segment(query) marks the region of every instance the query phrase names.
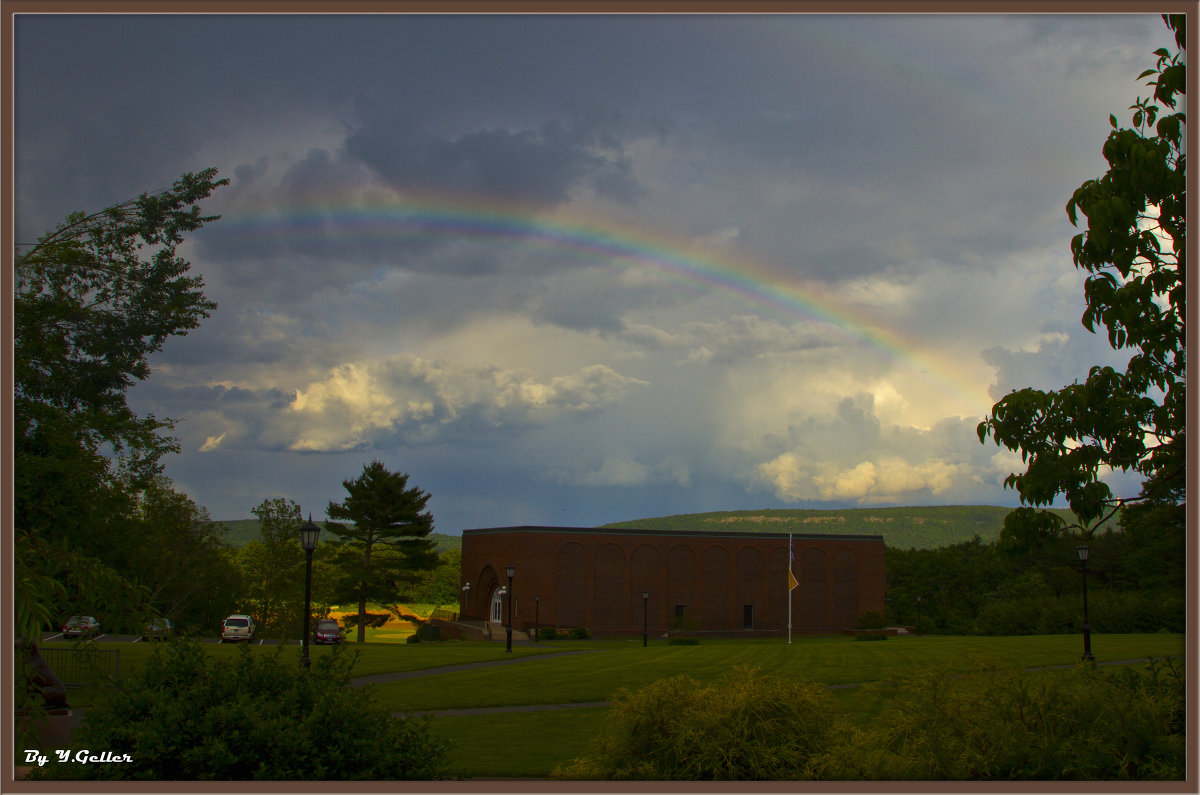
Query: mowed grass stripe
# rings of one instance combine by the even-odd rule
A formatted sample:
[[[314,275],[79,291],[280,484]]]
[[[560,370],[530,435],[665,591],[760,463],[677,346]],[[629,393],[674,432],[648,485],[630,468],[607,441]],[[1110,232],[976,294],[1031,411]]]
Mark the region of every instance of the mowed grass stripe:
[[[967,671],[978,657],[1021,668],[1075,663],[1082,647],[1076,636],[1017,637],[894,637],[882,642],[858,642],[848,637],[794,639],[791,646],[782,641],[705,639],[699,646],[671,646],[659,642],[648,647],[619,641],[590,643],[596,653],[561,657],[554,655],[530,660],[521,665],[482,668],[373,685],[375,698],[394,712],[408,712],[519,705],[607,701],[622,687],[637,688],[664,677],[686,674],[703,683],[714,680],[736,664],[754,665],[765,673],[827,684],[848,684],[879,681],[933,667]],[[1093,635],[1093,650],[1099,661],[1183,654],[1183,635]]]

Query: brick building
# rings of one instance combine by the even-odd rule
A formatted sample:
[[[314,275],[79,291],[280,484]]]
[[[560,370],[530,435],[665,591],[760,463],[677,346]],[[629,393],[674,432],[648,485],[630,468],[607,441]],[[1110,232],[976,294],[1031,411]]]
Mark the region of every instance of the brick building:
[[[505,624],[509,609],[501,590],[507,583],[506,567],[514,566],[512,617],[514,630],[529,631],[536,625],[562,628],[585,627],[595,635],[642,634],[645,591],[645,620],[652,634],[662,634],[676,615],[687,615],[700,631],[776,634],[786,632],[788,619],[788,533],[734,533],[524,526],[465,530],[462,535],[462,618]],[[859,615],[867,611],[884,612],[884,545],[881,535],[792,534],[795,559],[792,572],[800,584],[791,592],[793,633],[831,633],[854,627]]]

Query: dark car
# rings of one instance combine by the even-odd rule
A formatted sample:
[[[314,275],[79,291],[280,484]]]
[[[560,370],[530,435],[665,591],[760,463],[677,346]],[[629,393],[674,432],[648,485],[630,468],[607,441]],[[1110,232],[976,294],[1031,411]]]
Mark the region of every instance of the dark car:
[[[321,619],[316,622],[312,640],[313,644],[340,643],[344,640],[342,634],[338,621],[331,619]]]
[[[157,639],[162,639],[168,637],[174,633],[175,628],[170,619],[164,618],[159,619],[152,619],[147,625],[142,635],[142,640]]]
[[[93,616],[72,616],[63,623],[61,631],[64,638],[77,637],[94,637],[99,635],[99,623]]]

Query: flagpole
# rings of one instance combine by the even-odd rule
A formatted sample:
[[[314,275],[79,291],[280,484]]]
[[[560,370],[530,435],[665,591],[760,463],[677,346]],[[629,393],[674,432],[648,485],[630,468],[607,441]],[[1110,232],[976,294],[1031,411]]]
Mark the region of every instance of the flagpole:
[[[792,562],[794,558],[792,539],[792,535],[789,531],[789,557],[788,570],[789,578],[787,594],[788,608],[788,644],[791,645],[792,623],[792,583],[794,579],[792,572]]]

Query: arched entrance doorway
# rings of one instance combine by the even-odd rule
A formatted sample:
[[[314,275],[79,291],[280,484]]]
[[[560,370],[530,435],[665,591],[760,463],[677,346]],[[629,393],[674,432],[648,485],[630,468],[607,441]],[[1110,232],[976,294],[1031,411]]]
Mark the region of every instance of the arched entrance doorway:
[[[497,586],[493,588],[490,605],[489,620],[498,623],[503,623],[503,607],[504,587]]]

